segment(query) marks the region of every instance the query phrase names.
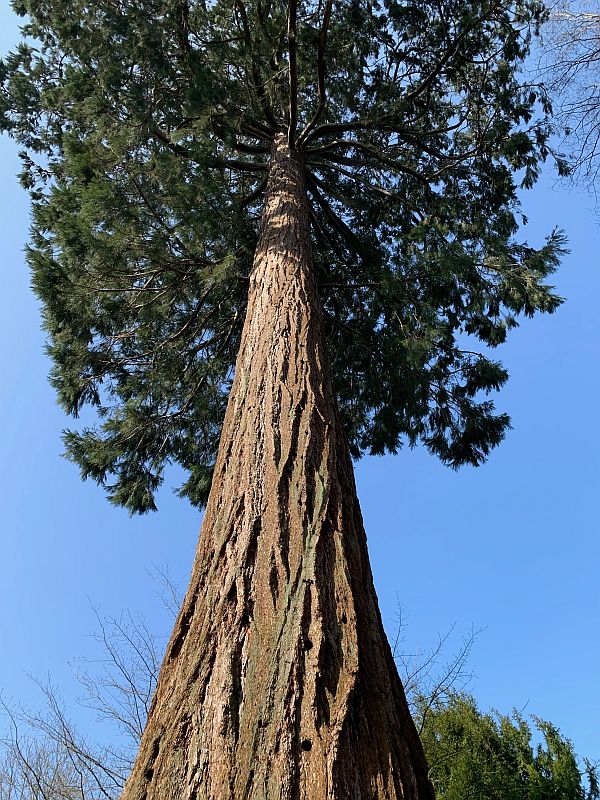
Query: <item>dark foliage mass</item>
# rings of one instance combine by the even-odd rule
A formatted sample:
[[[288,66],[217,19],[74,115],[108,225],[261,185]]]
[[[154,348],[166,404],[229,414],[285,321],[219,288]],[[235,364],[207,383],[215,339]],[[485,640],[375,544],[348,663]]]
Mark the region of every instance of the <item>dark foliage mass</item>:
[[[134,512],[150,510],[166,464],[175,461],[190,474],[181,491],[197,504],[205,502],[239,340],[272,143],[276,132],[287,132],[291,145],[303,154],[311,212],[313,242],[336,392],[353,456],[390,451],[420,442],[452,467],[482,462],[510,425],[487,396],[506,382],[508,373],[488,351],[503,342],[519,316],[552,311],[561,303],[545,281],[558,262],[564,243],[556,231],[539,250],[516,239],[519,217],[518,188],[532,186],[547,152],[547,101],[541,88],[523,81],[518,71],[545,12],[538,0],[290,0],[285,4],[262,0],[96,0],[15,0],[14,10],[25,17],[23,42],[0,63],[0,126],[22,145],[23,180],[34,202],[29,256],[35,289],[43,303],[54,387],[65,410],[76,417],[87,404],[97,409],[97,426],[66,433],[67,452],[83,472],[107,487],[110,499]]]

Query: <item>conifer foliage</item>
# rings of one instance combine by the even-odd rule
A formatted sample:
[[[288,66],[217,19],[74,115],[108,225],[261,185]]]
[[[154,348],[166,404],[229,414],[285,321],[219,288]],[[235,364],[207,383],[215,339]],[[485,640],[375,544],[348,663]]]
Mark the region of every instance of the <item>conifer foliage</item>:
[[[22,181],[33,197],[33,225],[28,255],[48,334],[54,384],[62,407],[76,417],[87,404],[97,411],[97,425],[66,433],[67,452],[84,474],[105,486],[112,501],[138,513],[151,509],[167,463],[179,463],[189,475],[180,492],[201,506],[206,500],[241,330],[273,141],[283,133],[301,156],[310,203],[311,233],[335,392],[352,454],[381,453],[420,442],[452,467],[482,462],[510,425],[506,414],[496,412],[488,395],[507,381],[506,369],[489,355],[522,315],[553,311],[561,302],[545,281],[558,262],[564,243],[555,231],[539,250],[518,239],[518,188],[532,186],[547,152],[549,103],[540,87],[529,85],[518,72],[545,12],[539,0],[96,0],[13,0],[14,10],[24,17],[23,42],[0,62],[0,126],[22,145]]]
[[[570,741],[564,737],[556,726],[538,717],[533,716],[533,726],[516,710],[510,715],[481,711],[471,695],[452,693],[445,701],[436,703],[427,715],[421,735],[430,766],[430,774],[438,796],[450,800],[487,800],[500,797],[521,800],[598,800],[600,793],[597,765],[584,758],[581,765]]]

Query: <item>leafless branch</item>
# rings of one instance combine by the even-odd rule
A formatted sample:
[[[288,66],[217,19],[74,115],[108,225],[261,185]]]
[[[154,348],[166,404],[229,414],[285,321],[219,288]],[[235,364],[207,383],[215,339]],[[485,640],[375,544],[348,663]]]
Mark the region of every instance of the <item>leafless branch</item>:
[[[596,184],[600,171],[600,12],[596,3],[591,0],[556,0],[551,7],[550,19],[545,29],[545,40],[539,65],[539,71],[552,96],[558,132],[562,139],[560,146],[571,170],[572,177],[582,179],[587,189],[595,196],[598,189]]]
[[[393,654],[397,664],[411,710],[420,734],[423,731],[428,715],[447,698],[451,692],[463,689],[474,676],[466,667],[474,644],[483,629],[473,629],[462,638],[458,646],[447,656],[448,647],[454,635],[455,624],[444,634],[438,635],[437,642],[431,648],[424,650],[419,648],[414,652],[406,652],[404,648],[404,633],[405,625],[401,606],[399,604],[397,630],[393,650]]]

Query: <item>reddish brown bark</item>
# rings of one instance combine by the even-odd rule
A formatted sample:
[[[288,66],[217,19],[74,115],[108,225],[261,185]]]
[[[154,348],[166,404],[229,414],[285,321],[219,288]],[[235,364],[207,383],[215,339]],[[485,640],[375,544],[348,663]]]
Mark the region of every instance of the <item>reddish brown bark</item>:
[[[333,397],[322,331],[321,313],[310,254],[309,224],[301,161],[280,138],[274,151],[260,237],[250,282],[248,310],[214,476],[188,592],[167,649],[145,734],[122,800],[372,800],[379,799],[433,800],[425,761],[382,626],[369,565],[365,535],[355,489],[352,466]]]

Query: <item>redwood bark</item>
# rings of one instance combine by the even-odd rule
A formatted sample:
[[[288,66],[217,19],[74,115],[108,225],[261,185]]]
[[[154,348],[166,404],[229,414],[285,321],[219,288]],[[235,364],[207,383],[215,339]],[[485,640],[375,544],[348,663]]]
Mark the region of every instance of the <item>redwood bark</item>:
[[[311,260],[309,222],[301,159],[280,137],[273,152],[261,230],[249,290],[248,309],[212,485],[187,594],[166,653],[140,750],[121,800],[397,800],[433,800],[425,760],[381,622],[369,564],[365,534],[355,488],[353,470],[331,386],[317,289]]]

